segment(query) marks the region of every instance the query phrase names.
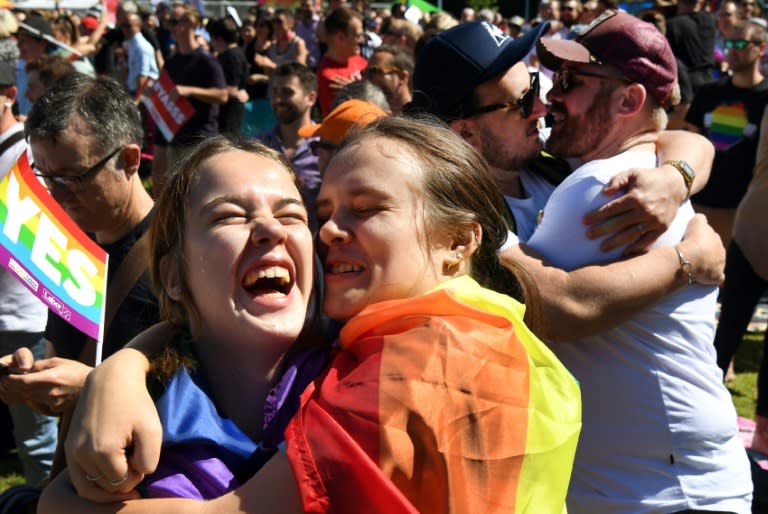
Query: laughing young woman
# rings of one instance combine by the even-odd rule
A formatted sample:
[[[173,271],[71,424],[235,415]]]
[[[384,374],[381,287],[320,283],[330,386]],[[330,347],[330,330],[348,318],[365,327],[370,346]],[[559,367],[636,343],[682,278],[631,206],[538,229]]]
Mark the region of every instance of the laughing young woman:
[[[580,397],[572,377],[523,323],[523,306],[506,294],[519,294],[523,288],[513,274],[500,266],[496,252],[507,236],[502,201],[479,155],[444,126],[386,117],[347,140],[329,168],[318,201],[320,251],[326,270],[325,312],[344,323],[330,366],[305,390],[295,415],[284,428],[281,448],[245,486],[211,501],[157,498],[98,505],[77,498],[63,476],[46,490],[40,512],[245,512],[358,511],[363,504],[371,512],[517,512],[536,506],[536,512],[561,512],[580,426]],[[233,425],[253,441],[265,441],[262,421],[272,419],[280,388],[267,395],[271,374],[302,329],[311,287],[311,259],[303,210],[289,174],[269,160],[236,149],[211,156],[199,149],[180,166],[197,175],[190,186],[161,198],[153,240],[153,265],[171,320],[190,329],[175,354],[195,357],[196,369],[177,364],[163,394],[172,395],[180,374],[202,376],[191,389],[207,392],[224,432],[214,435],[225,442],[203,448],[193,436],[174,446],[167,436],[185,422],[169,427],[167,410],[179,410],[182,420],[202,417],[196,403],[157,401],[165,424],[158,479],[149,474],[140,489],[144,495],[212,498],[235,487],[256,469],[231,457],[237,447],[225,438]],[[79,407],[86,414],[78,427],[97,427],[70,439],[70,477],[80,492],[101,501],[138,497],[132,489],[155,465],[158,444],[141,426],[132,438],[109,429],[139,411],[144,424],[155,427],[148,393],[141,391],[148,360],[136,350],[127,350],[92,375]],[[209,470],[188,489],[163,487],[163,482],[196,475],[184,467],[198,456],[215,458],[227,465],[225,481]],[[135,445],[132,455],[103,460],[99,449],[119,446]],[[254,449],[255,460],[264,460],[264,444]],[[214,495],[201,490],[211,481],[217,484]],[[182,227],[168,221],[185,212]]]

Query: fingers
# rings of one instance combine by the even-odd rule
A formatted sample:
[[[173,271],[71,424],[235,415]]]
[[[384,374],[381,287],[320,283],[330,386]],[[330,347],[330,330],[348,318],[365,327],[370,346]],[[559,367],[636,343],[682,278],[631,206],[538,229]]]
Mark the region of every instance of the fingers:
[[[142,430],[137,430],[134,434],[134,444],[132,454],[128,457],[128,461],[131,468],[146,475],[154,472],[159,462],[161,446],[162,446],[162,426],[156,416],[150,416],[151,420],[148,419]]]
[[[14,352],[12,360],[13,366],[20,370],[26,371],[30,370],[33,366],[35,362],[35,358],[30,349],[25,347],[22,347]]]
[[[646,252],[651,245],[662,235],[662,232],[656,231],[649,231],[645,233],[633,243],[627,246],[622,254],[626,257],[639,254]]]
[[[123,476],[113,479],[96,471],[88,472],[75,463],[69,464],[68,471],[70,480],[80,496],[91,501],[102,503],[108,503],[140,498],[140,494],[135,489],[144,476],[136,473],[128,473]],[[112,485],[119,482],[118,486]]]
[[[619,191],[627,188],[630,184],[631,179],[635,174],[637,170],[630,170],[614,175],[604,187],[602,191],[604,195],[613,195]]]

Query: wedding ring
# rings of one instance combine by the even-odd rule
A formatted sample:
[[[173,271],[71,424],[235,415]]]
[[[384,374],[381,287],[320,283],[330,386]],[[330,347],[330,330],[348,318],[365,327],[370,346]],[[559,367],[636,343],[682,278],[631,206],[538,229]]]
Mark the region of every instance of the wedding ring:
[[[641,235],[644,234],[645,230],[644,224],[642,223],[638,223],[635,227]]]
[[[127,471],[126,473],[123,477],[119,479],[114,481],[108,480],[108,483],[112,486],[116,487],[121,485],[127,481],[129,477],[129,473]]]
[[[85,479],[88,481],[94,482],[99,480],[99,479],[103,478],[103,474],[98,474],[95,476],[93,476],[89,475],[86,471],[85,475]]]

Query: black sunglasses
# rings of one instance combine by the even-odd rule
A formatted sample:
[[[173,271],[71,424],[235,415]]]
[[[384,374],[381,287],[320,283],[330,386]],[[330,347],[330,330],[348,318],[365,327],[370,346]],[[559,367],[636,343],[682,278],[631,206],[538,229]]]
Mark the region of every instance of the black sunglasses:
[[[558,86],[562,93],[567,93],[574,89],[576,84],[572,77],[579,75],[584,76],[605,79],[619,80],[628,83],[632,83],[626,77],[592,71],[563,67],[554,73],[553,78],[553,85]]]
[[[511,111],[519,110],[520,114],[523,119],[527,118],[532,114],[535,99],[539,94],[540,89],[538,72],[532,72],[530,75],[530,85],[527,91],[516,100],[509,102],[493,104],[474,108],[464,115],[467,117],[473,117],[503,109],[507,109]]]
[[[309,147],[311,152],[314,156],[317,156],[319,152],[319,149],[323,149],[333,153],[339,147],[336,145],[325,141],[317,140],[309,143]]]
[[[60,175],[50,175],[45,173],[33,164],[32,166],[36,176],[43,180],[47,187],[50,189],[55,185],[66,189],[71,192],[81,192],[85,189],[86,181],[100,171],[106,164],[106,163],[125,147],[121,146],[111,151],[108,155],[80,174],[72,176]]]

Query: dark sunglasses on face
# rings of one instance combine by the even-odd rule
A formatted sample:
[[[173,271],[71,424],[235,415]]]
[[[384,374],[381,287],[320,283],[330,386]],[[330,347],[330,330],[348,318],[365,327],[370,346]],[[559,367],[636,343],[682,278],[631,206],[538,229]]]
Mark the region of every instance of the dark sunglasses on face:
[[[607,73],[603,73],[594,71],[582,70],[576,70],[571,68],[563,67],[553,74],[553,85],[558,86],[562,93],[567,93],[574,89],[577,85],[573,78],[576,76],[584,76],[605,79],[617,80],[629,83],[632,81],[624,77],[614,75]]]
[[[367,77],[378,75],[383,75],[397,73],[401,71],[399,67],[391,66],[371,65],[369,64],[362,74]]]
[[[81,174],[72,176],[58,175],[50,175],[43,172],[33,164],[32,167],[36,176],[43,180],[47,187],[50,189],[54,186],[58,186],[72,192],[80,192],[85,191],[86,181],[103,169],[107,162],[124,148],[122,146],[115,149]]]
[[[753,42],[743,39],[726,39],[724,43],[725,49],[740,49],[738,50],[744,49],[753,44]]]
[[[539,96],[540,87],[539,82],[539,75],[537,71],[530,73],[530,85],[527,91],[516,100],[509,102],[493,104],[472,109],[465,117],[473,117],[503,109],[510,111],[520,110],[520,114],[523,119],[527,118],[531,115],[534,106],[535,98]]]
[[[332,152],[336,151],[337,145],[324,141],[320,140],[316,140],[309,143],[310,150],[314,156],[318,156],[320,148],[327,151]]]

